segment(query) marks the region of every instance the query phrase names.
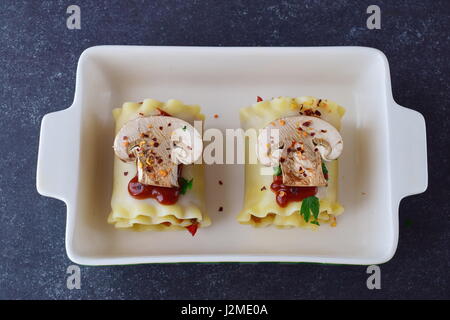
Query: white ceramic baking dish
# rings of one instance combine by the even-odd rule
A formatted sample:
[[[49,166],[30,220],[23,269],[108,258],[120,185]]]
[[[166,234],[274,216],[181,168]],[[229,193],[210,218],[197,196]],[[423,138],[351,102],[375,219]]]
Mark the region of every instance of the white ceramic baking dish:
[[[100,46],[87,49],[81,56],[78,64],[75,99],[71,108],[46,115],[42,121],[37,172],[37,190],[43,195],[63,200],[67,206],[66,250],[70,259],[78,264],[95,265],[175,262],[267,261],[354,264],[379,264],[387,261],[394,255],[398,240],[398,209],[400,200],[406,196],[423,192],[427,186],[427,157],[425,123],[421,114],[397,105],[392,96],[388,62],[383,53],[375,49],[359,47],[256,48],[159,47],[131,46]],[[301,229],[280,230],[275,228],[256,229],[238,224],[235,219],[243,203],[243,165],[215,165],[206,167],[207,207],[214,225],[199,231],[195,237],[186,232],[142,232],[118,231],[106,223],[110,207],[112,178],[114,123],[110,110],[126,101],[139,101],[149,97],[164,101],[170,98],[179,99],[188,104],[200,104],[206,116],[206,128],[213,127],[221,129],[239,127],[239,108],[255,103],[255,97],[296,96],[310,95],[333,100],[347,108],[342,131],[346,148],[340,159],[340,201],[346,208],[335,229],[325,225],[315,232]],[[225,186],[219,186],[217,180],[222,180]],[[217,212],[220,206],[224,207],[223,213]]]

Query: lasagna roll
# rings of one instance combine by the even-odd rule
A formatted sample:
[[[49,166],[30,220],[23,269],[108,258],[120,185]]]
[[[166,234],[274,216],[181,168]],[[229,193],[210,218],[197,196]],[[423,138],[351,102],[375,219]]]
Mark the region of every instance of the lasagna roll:
[[[140,103],[126,103],[120,108],[113,109],[113,113],[116,123],[116,135],[114,143],[115,158],[114,163],[113,189],[111,202],[112,210],[107,221],[119,228],[138,231],[151,230],[162,231],[187,229],[193,236],[198,228],[209,226],[211,222],[205,211],[203,166],[195,163],[202,153],[201,127],[198,131],[193,126],[195,121],[204,121],[204,115],[200,113],[200,107],[195,105],[186,105],[176,100],[170,100],[164,103],[152,99],[148,99]]]
[[[255,165],[247,161],[245,167],[245,188],[244,207],[237,217],[238,223],[261,227],[272,225],[280,228],[301,227],[314,229],[325,223],[336,226],[336,217],[343,213],[344,209],[338,201],[338,158],[343,148],[343,142],[339,132],[342,117],[345,112],[344,108],[329,100],[324,100],[311,97],[300,97],[296,98],[282,97],[262,102],[258,96],[258,103],[240,110],[241,124],[244,130],[257,129],[257,140],[247,139],[248,159],[258,159]]]

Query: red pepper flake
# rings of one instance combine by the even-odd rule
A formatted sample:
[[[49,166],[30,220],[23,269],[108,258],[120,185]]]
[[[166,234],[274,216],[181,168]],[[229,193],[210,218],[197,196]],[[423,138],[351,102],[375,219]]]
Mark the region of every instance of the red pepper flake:
[[[193,223],[195,224],[191,224],[191,225],[186,227],[186,228],[191,234],[193,237],[196,233],[198,228],[198,223]]]
[[[128,172],[125,172],[123,173],[125,177],[126,176],[128,175]]]
[[[216,119],[220,116],[218,114],[214,114],[214,118],[216,118]]]
[[[320,117],[321,116],[321,112],[317,110],[313,113],[316,113],[314,114]]]
[[[314,137],[312,136],[315,136],[315,134],[316,133],[312,132],[311,131],[310,136]]]
[[[123,136],[123,140],[128,140],[128,137],[127,136]]]
[[[155,148],[159,146],[159,143],[157,142],[156,141],[153,145]]]
[[[311,125],[311,121],[307,121],[303,123],[303,126],[308,127]]]
[[[328,130],[324,130],[322,129],[321,131],[322,133],[326,133],[327,131]]]
[[[281,157],[280,160],[281,163],[283,163],[287,160],[285,158]]]
[[[221,212],[223,211],[223,207],[221,207],[223,206],[219,207],[218,211]]]
[[[161,126],[160,125],[159,130],[163,130],[163,127]]]
[[[310,109],[306,109],[304,112],[304,114],[306,114],[308,116],[312,116],[314,112]]]
[[[218,181],[219,185],[223,185],[223,182],[220,180]]]
[[[156,108],[159,113],[159,116],[167,116],[171,117],[171,115],[158,107]]]
[[[256,101],[259,102],[263,101],[263,99],[259,96],[258,95]]]
[[[139,114],[140,116],[144,116],[144,114],[140,112]]]
[[[259,190],[264,191],[267,189],[266,186],[264,186]]]
[[[168,123],[168,127],[172,126],[171,125],[171,123]]]

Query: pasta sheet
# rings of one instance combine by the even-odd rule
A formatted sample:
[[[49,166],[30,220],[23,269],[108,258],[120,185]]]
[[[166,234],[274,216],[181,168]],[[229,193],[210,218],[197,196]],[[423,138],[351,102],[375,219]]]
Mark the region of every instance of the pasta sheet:
[[[302,202],[291,202],[284,208],[280,207],[276,201],[275,194],[269,189],[274,177],[270,175],[261,175],[260,170],[263,166],[259,164],[245,164],[245,185],[244,208],[237,217],[238,223],[251,225],[255,227],[262,227],[273,225],[280,228],[301,227],[316,229],[317,225],[305,221],[300,213],[299,214]],[[271,100],[259,102],[251,106],[241,109],[240,113],[241,125],[245,130],[252,128],[261,129],[274,120],[282,117],[295,116],[302,112],[306,115],[317,110],[320,112],[320,118],[330,123],[339,130],[341,123],[341,119],[345,112],[344,108],[329,100],[323,100],[312,97],[300,97],[296,98],[281,97]],[[320,201],[320,211],[318,220],[320,224],[329,223],[334,227],[336,223],[336,217],[344,212],[342,205],[338,202],[338,160],[326,162],[329,178],[327,187],[320,187],[317,196]],[[247,149],[251,156],[256,157],[256,145],[248,145]]]
[[[120,228],[138,231],[151,230],[164,231],[182,229],[192,224],[194,218],[202,228],[211,225],[211,220],[205,213],[204,185],[203,164],[183,165],[182,177],[188,180],[193,179],[192,189],[187,190],[186,194],[180,195],[176,205],[163,205],[151,198],[142,200],[136,199],[129,195],[128,188],[128,183],[136,174],[137,170],[134,162],[123,162],[115,156],[114,163],[114,177],[112,197],[111,201],[112,211],[108,218],[108,223],[114,224],[116,228]],[[143,116],[147,116],[159,114],[158,108],[173,116],[193,124],[193,120],[204,120],[204,115],[200,113],[200,107],[196,105],[185,105],[181,102],[176,100],[170,100],[165,103],[148,98],[141,103],[125,103],[121,108],[113,109],[113,115],[116,121],[116,134],[127,121]]]

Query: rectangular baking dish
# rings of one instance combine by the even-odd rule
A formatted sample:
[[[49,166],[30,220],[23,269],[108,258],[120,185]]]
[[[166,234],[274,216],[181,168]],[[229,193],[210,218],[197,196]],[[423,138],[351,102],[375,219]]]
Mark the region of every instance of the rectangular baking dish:
[[[98,46],[87,49],[79,58],[74,101],[70,108],[48,114],[42,120],[37,172],[38,193],[64,201],[67,206],[66,247],[69,258],[77,264],[93,265],[182,262],[220,262],[229,261],[252,262],[266,261],[350,264],[378,264],[388,261],[395,253],[398,240],[398,209],[400,200],[406,196],[423,192],[427,186],[427,157],[425,123],[421,114],[397,105],[392,96],[388,62],[383,53],[375,49],[359,47],[253,48]],[[342,133],[345,143],[344,153],[340,158],[340,201],[346,209],[335,228],[324,225],[317,232],[300,229],[281,230],[274,228],[256,229],[238,224],[234,218],[243,206],[243,165],[206,165],[207,208],[213,222],[211,227],[200,230],[194,238],[188,232],[140,232],[120,231],[107,224],[112,186],[114,121],[110,111],[126,101],[140,101],[149,97],[164,101],[173,97],[189,104],[200,104],[206,116],[205,128],[239,128],[239,108],[255,103],[255,97],[297,96],[308,95],[334,100],[348,109],[343,121]],[[221,205],[224,212],[217,212]],[[218,180],[225,184],[219,187]]]

